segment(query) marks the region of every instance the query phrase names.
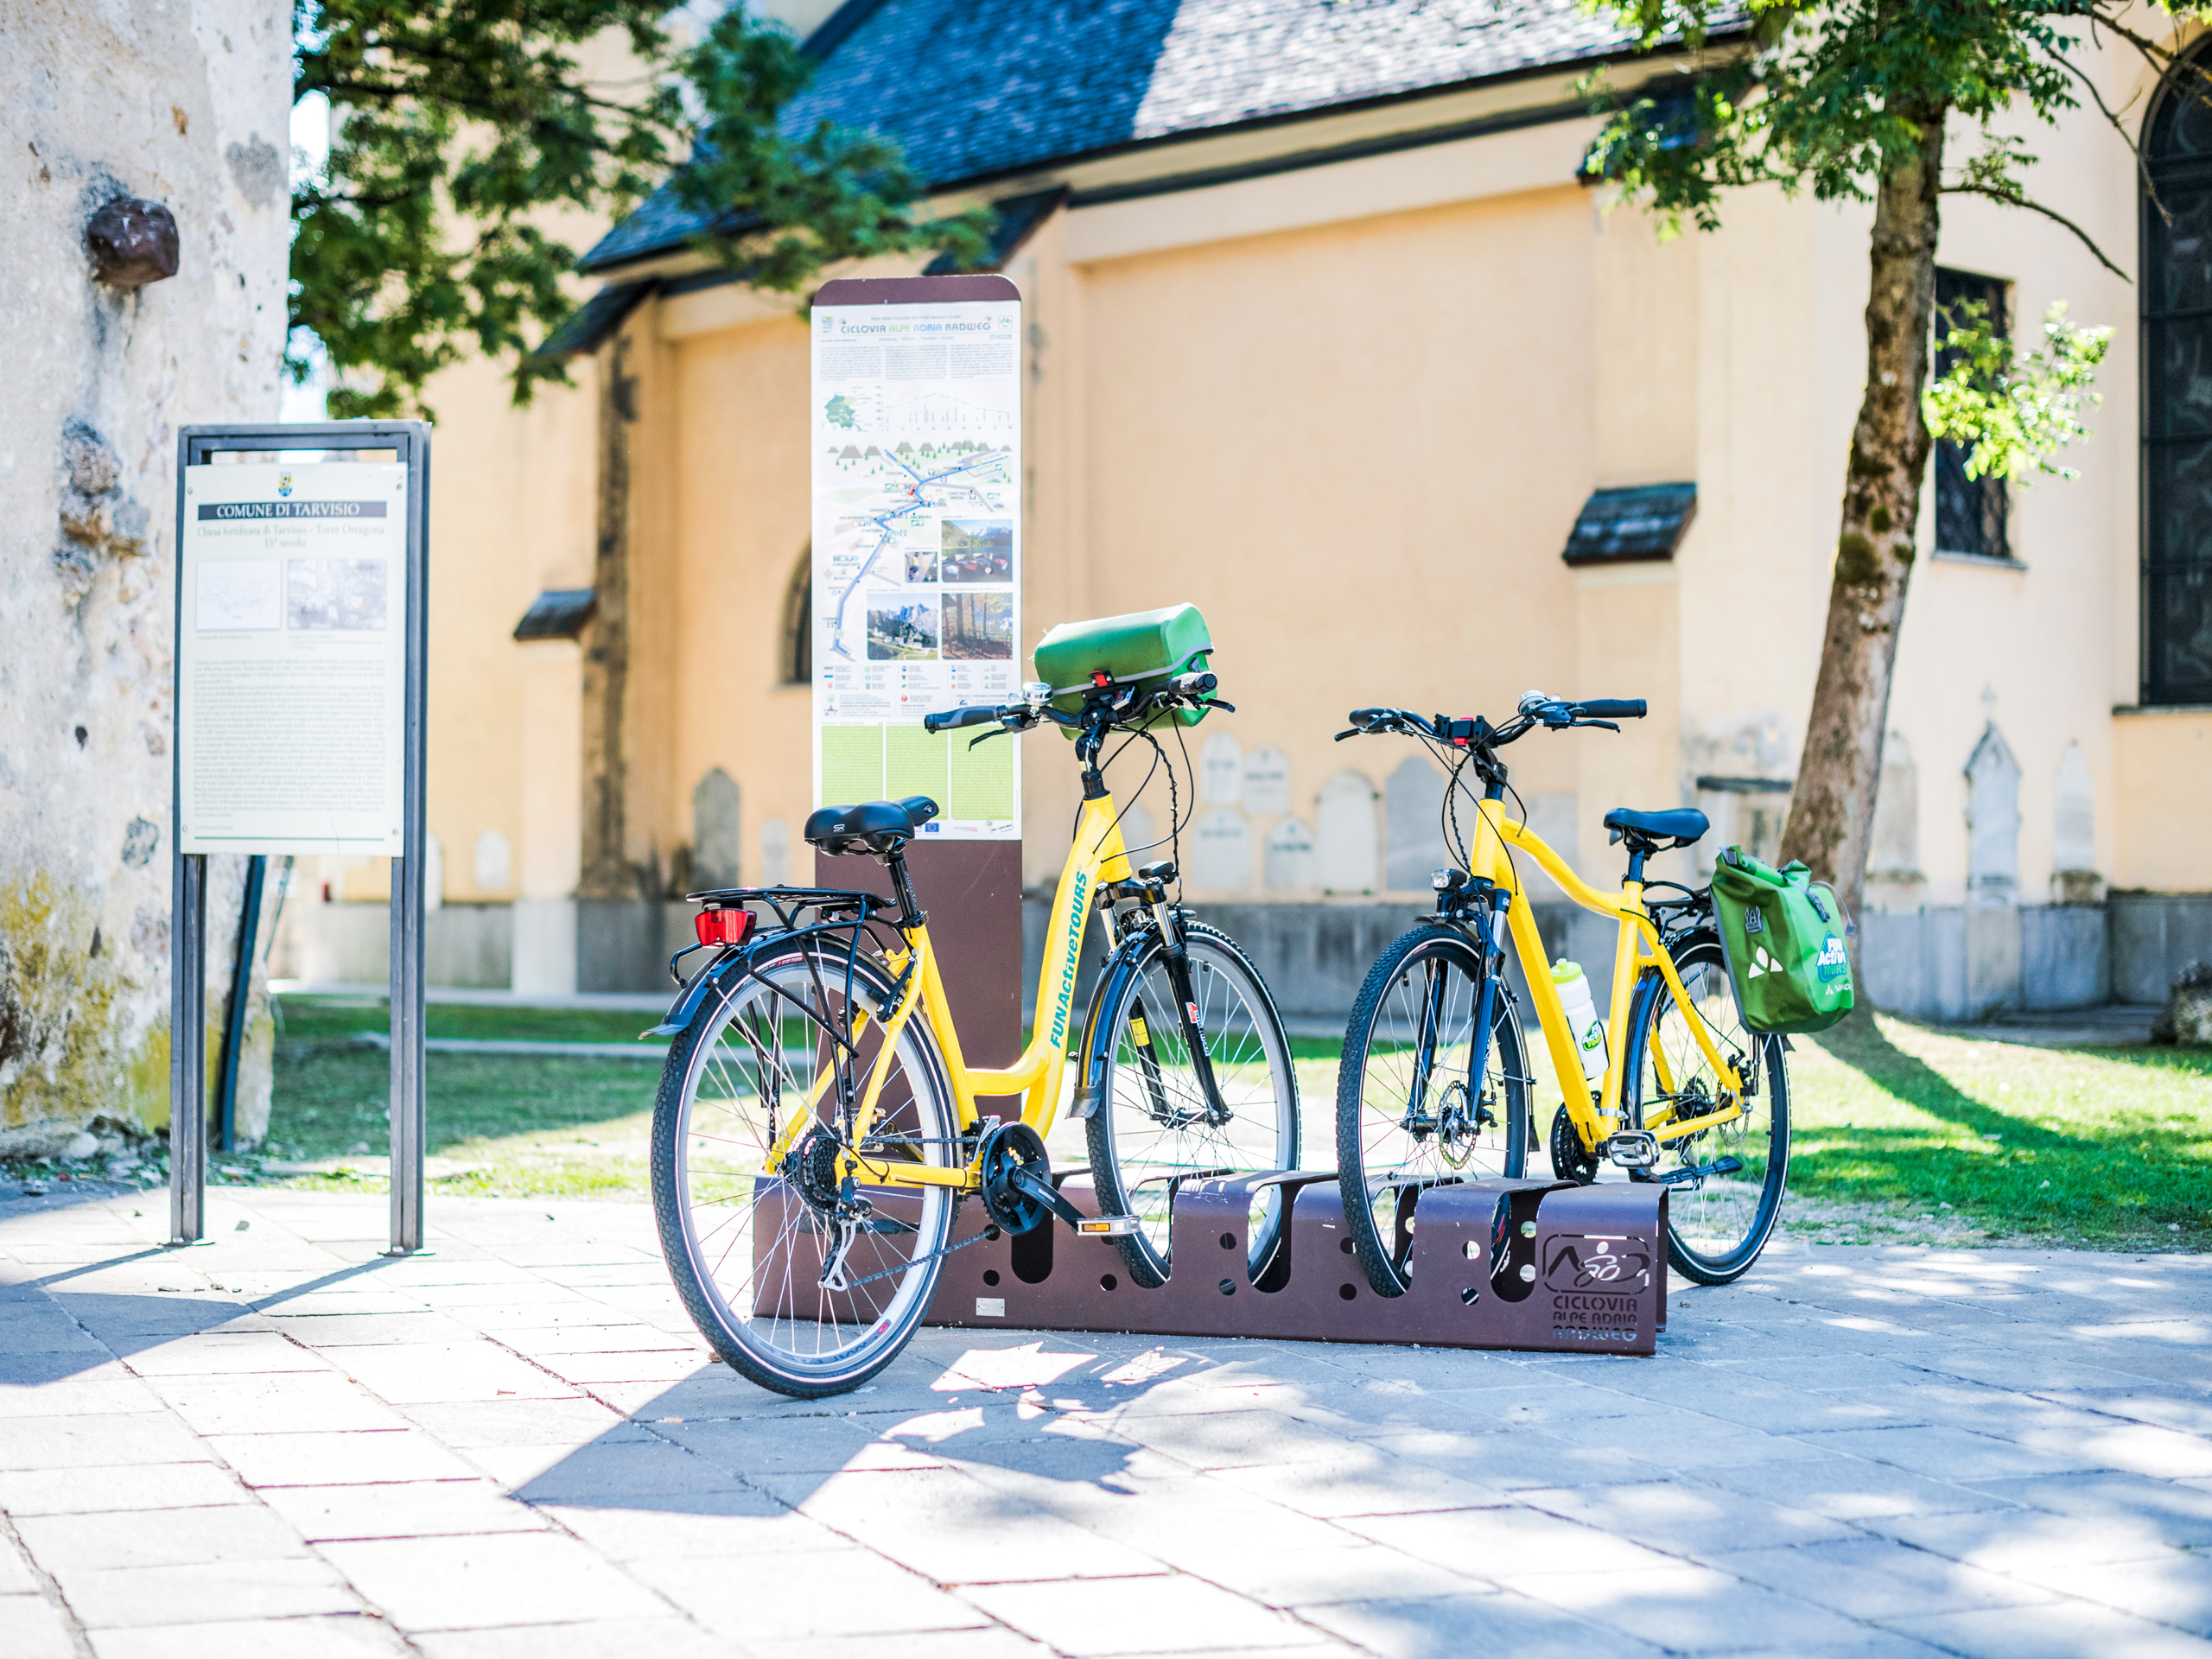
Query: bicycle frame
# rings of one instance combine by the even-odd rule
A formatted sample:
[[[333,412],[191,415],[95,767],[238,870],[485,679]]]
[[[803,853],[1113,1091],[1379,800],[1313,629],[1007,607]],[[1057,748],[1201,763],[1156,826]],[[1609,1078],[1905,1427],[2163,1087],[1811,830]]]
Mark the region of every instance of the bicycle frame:
[[[1706,1059],[1713,1065],[1729,1103],[1721,1110],[1676,1123],[1672,1103],[1643,1124],[1662,1145],[1742,1116],[1743,1079],[1735,1065],[1724,1058],[1688,994],[1642,899],[1644,883],[1624,881],[1618,898],[1588,886],[1544,841],[1521,821],[1506,817],[1501,799],[1483,798],[1469,874],[1510,896],[1507,926],[1532,997],[1569,1116],[1586,1148],[1594,1153],[1620,1123],[1627,1024],[1635,983],[1644,967],[1658,969]],[[1618,925],[1607,1030],[1614,1034],[1603,1081],[1594,1103],[1589,1090],[1569,1083],[1584,1077],[1581,1063],[1530,907],[1519,884],[1509,847],[1524,851],[1579,906],[1617,919]],[[1662,1089],[1671,1096],[1677,1088],[1665,1056],[1655,1043],[1650,1052]]]
[[[902,979],[902,995],[882,1022],[884,1037],[862,1096],[850,1138],[855,1147],[868,1139],[899,1036],[918,1011],[937,1039],[950,1084],[960,1131],[970,1131],[982,1121],[977,1099],[1022,1096],[1020,1121],[1046,1136],[1056,1117],[1066,1053],[1076,1030],[1074,1000],[1081,948],[1100,887],[1132,876],[1117,811],[1109,793],[1084,799],[1051,912],[1038,989],[1036,1027],[1021,1057],[1005,1068],[970,1068],[967,1065],[925,923],[907,931],[906,948],[887,953],[887,964]],[[980,1189],[980,1155],[963,1167],[947,1167],[872,1160],[849,1149],[841,1156],[839,1170],[885,1186],[944,1185],[970,1192]],[[766,1166],[778,1168],[815,1114],[835,1075],[834,1065],[819,1065],[805,1104],[767,1151]],[[853,1033],[855,1042],[871,1017],[861,1011]]]

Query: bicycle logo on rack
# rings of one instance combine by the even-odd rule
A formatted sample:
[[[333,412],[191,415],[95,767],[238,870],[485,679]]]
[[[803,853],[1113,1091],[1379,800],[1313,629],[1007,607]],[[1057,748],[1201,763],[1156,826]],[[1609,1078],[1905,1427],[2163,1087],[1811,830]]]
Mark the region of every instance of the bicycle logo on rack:
[[[1571,1236],[1554,1240],[1555,1248],[1543,1271],[1546,1288],[1556,1292],[1571,1292],[1611,1285],[1632,1286],[1649,1274],[1650,1257],[1638,1239]]]

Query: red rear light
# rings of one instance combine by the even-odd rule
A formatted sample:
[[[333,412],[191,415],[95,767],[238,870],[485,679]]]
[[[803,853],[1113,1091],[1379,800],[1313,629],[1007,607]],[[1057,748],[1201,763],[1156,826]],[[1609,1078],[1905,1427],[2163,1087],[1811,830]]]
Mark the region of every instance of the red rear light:
[[[755,918],[751,912],[740,908],[703,910],[694,918],[696,935],[701,945],[741,945],[748,936]]]

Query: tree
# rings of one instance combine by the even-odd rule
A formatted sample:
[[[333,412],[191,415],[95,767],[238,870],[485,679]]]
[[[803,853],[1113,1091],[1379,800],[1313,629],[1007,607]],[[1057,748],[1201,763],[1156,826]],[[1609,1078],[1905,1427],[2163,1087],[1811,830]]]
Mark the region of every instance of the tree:
[[[1845,0],[1817,8],[1787,0],[1592,0],[1630,26],[1644,47],[1687,46],[1690,67],[1664,95],[1611,101],[1589,164],[1674,226],[1717,229],[1724,192],[1767,182],[1826,201],[1872,201],[1865,391],[1851,442],[1822,653],[1783,849],[1833,882],[1853,912],[1862,897],[1898,626],[1904,612],[1932,436],[1972,445],[1974,471],[2024,478],[2083,429],[2088,384],[2110,332],[2075,329],[2059,311],[2046,321],[2043,348],[2018,355],[1985,315],[1946,318],[1945,351],[1955,365],[1935,389],[1929,386],[1941,196],[1971,194],[2050,218],[2079,238],[2106,266],[2124,276],[2077,225],[2030,196],[2022,176],[2035,161],[1999,123],[2022,111],[2050,125],[2086,96],[2132,145],[2080,59],[2091,33],[2134,52],[2162,74],[2177,66],[2177,50],[2135,29],[2124,0]],[[1979,149],[1961,164],[1946,157],[1947,128],[1976,129]]]
[[[395,416],[417,408],[429,377],[473,351],[510,360],[518,404],[542,381],[566,379],[563,363],[530,352],[575,305],[563,280],[575,271],[575,252],[546,228],[563,209],[620,215],[671,178],[681,204],[709,220],[696,245],[758,286],[790,293],[836,262],[890,253],[944,251],[963,264],[981,257],[985,230],[981,213],[929,218],[896,143],[822,122],[797,135],[781,130],[783,111],[809,83],[815,66],[789,34],[731,5],[695,45],[679,45],[669,0],[295,0],[296,99],[321,93],[330,101],[333,135],[327,167],[294,188],[290,372],[299,380],[313,371],[312,335],[334,372],[329,407],[335,416]],[[628,48],[620,79],[595,79],[582,59],[609,34]]]

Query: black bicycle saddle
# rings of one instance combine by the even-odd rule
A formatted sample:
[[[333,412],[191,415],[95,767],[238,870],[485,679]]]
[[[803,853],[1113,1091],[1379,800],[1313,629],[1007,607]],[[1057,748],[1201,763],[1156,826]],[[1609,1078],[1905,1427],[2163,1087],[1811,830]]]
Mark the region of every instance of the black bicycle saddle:
[[[1688,845],[1702,838],[1709,830],[1709,820],[1701,810],[1688,808],[1657,810],[1641,810],[1623,808],[1611,810],[1604,817],[1603,824],[1624,837],[1646,844],[1647,849],[1655,850],[1663,844]]]
[[[915,836],[920,825],[938,816],[939,806],[928,798],[918,796],[897,801],[880,800],[844,806],[826,806],[810,814],[803,829],[804,839],[827,855],[885,854],[899,850]]]

